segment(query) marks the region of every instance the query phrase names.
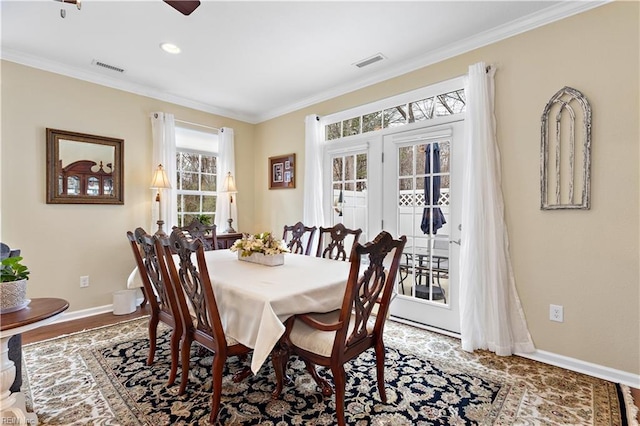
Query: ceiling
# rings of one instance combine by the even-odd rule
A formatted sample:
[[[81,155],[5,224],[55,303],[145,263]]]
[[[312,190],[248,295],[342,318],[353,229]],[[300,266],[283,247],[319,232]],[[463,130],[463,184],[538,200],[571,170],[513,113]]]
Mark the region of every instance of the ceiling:
[[[4,59],[252,123],[257,123],[392,77],[597,6],[603,2],[565,1],[359,1],[351,2],[329,1],[257,1],[205,1],[188,17],[159,0],[133,1],[82,0],[82,8],[54,1],[1,1],[1,55]],[[168,41],[180,46],[182,52],[177,55],[166,54],[158,45]],[[379,53],[387,59],[362,68],[353,65]],[[95,60],[125,70],[121,73],[95,66]],[[61,18],[61,9],[65,10],[66,18]]]

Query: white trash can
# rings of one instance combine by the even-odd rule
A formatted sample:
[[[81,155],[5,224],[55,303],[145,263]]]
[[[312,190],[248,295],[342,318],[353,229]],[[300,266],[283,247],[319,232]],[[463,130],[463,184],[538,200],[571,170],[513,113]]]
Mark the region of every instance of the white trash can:
[[[120,290],[113,293],[113,315],[124,315],[132,313],[136,311],[136,290]]]

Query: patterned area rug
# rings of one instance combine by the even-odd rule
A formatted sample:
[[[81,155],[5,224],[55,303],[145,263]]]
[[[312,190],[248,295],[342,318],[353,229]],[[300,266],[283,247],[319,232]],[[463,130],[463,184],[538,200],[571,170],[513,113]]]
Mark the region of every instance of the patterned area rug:
[[[624,425],[616,384],[517,357],[502,358],[481,350],[471,354],[460,350],[458,340],[389,321],[386,328],[387,359],[385,368],[388,403],[384,405],[379,399],[375,378],[375,359],[371,351],[347,365],[346,412],[348,425],[504,425],[519,424]],[[144,364],[148,352],[147,319],[139,319],[25,346],[23,356],[26,392],[42,425],[208,425],[211,390],[211,355],[194,344],[187,394],[177,397],[178,384],[166,387],[169,364],[168,330],[162,327],[155,363],[149,367]],[[275,378],[269,361],[258,374],[235,384],[230,376],[245,364],[232,357],[226,366],[221,407],[217,425],[332,425],[336,423],[334,398],[324,398],[300,361],[292,357],[288,372],[295,382],[285,388],[279,400],[270,400]],[[330,380],[330,372],[319,369],[319,373]]]

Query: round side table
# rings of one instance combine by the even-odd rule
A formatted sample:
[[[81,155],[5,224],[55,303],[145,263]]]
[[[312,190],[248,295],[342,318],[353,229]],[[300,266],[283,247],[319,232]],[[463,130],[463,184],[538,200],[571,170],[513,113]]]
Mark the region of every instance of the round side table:
[[[8,341],[14,335],[23,333],[45,325],[53,321],[70,306],[66,300],[57,298],[33,298],[27,307],[21,310],[0,315],[0,420],[1,424],[22,424],[37,425],[37,417],[35,413],[26,413],[24,395],[20,392],[11,393],[10,388],[15,378],[16,370],[14,363],[8,356]]]

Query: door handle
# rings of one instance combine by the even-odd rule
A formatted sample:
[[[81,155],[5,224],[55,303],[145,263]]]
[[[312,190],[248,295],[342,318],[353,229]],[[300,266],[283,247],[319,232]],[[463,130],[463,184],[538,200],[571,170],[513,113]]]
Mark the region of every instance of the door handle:
[[[454,244],[461,245],[461,239],[457,239],[459,240],[451,240],[450,239],[449,244]]]

